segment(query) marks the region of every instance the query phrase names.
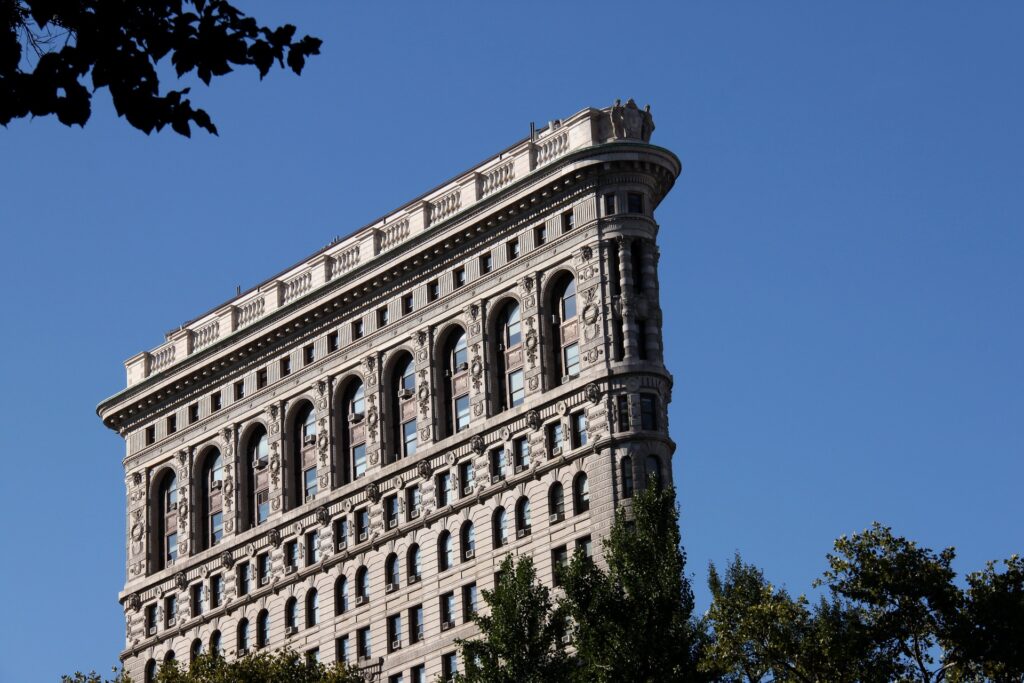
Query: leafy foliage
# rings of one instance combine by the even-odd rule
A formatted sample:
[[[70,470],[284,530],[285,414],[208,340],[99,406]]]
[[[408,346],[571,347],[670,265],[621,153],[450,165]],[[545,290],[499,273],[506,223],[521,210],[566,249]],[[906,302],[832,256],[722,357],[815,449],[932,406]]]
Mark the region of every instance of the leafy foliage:
[[[191,122],[215,135],[217,130],[206,111],[193,108],[186,88],[161,93],[157,66],[167,55],[178,77],[193,72],[206,84],[232,71],[233,66],[255,66],[262,79],[276,63],[300,74],[308,57],[319,53],[321,40],[307,36],[295,41],[295,26],[287,25],[275,28],[263,27],[224,0],[161,0],[141,3],[128,0],[0,0],[0,125],[22,117],[55,115],[64,125],[84,125],[91,116],[91,92],[82,81],[90,72],[92,89],[109,88],[117,114],[147,134],[168,125],[181,135],[191,136]]]
[[[549,589],[538,582],[531,557],[523,557],[517,562],[508,554],[500,566],[500,578],[493,591],[483,590],[482,594],[490,609],[490,614],[474,617],[482,633],[479,639],[457,641],[465,662],[466,673],[459,675],[458,680],[468,683],[541,683],[566,679],[569,671],[569,660],[562,640],[566,627],[563,611],[553,605]]]
[[[77,672],[72,675],[63,675],[61,678],[61,683],[132,683],[131,678],[122,672],[119,672],[115,669],[113,678],[105,679],[94,671],[87,674],[81,672]]]
[[[331,668],[317,662],[307,661],[293,651],[284,650],[276,652],[262,652],[248,655],[233,661],[208,653],[198,656],[187,668],[176,662],[167,662],[160,667],[156,683],[365,683],[366,679],[357,669],[339,663]]]

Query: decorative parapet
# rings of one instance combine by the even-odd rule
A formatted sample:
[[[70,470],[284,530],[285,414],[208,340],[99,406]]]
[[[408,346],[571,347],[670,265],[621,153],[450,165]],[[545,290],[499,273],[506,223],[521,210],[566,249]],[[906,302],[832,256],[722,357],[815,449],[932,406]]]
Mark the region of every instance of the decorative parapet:
[[[524,178],[531,172],[573,151],[615,140],[648,142],[654,126],[648,109],[641,110],[630,100],[604,109],[585,109],[565,120],[556,122],[450,182],[428,196],[413,201],[381,220],[353,234],[340,243],[296,266],[280,279],[264,283],[254,292],[247,293],[218,310],[188,324],[168,338],[166,343],[150,352],[138,354],[125,362],[128,387],[141,381],[226,338],[236,331],[249,326],[281,307],[300,300],[326,283],[401,245],[412,237]]]

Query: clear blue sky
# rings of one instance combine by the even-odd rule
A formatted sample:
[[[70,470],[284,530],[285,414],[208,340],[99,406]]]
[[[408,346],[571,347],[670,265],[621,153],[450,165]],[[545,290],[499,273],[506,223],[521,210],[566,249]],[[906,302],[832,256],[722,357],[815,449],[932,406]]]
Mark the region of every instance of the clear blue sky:
[[[258,282],[527,134],[530,124],[631,96],[653,107],[656,143],[677,152],[685,171],[659,212],[666,360],[676,379],[671,418],[685,544],[701,610],[707,605],[706,566],[739,550],[777,582],[802,592],[821,571],[833,539],[879,520],[931,547],[956,546],[962,571],[1024,549],[1024,360],[1024,40],[1024,5],[1017,3],[682,3],[243,3],[261,21],[290,21],[325,41],[304,75],[239,73],[194,92],[221,129],[221,136],[143,135],[114,117],[104,90],[86,129],[68,129],[51,120],[22,121],[0,131],[0,217],[2,257],[0,548],[0,681],[53,681],[76,668],[109,669],[123,645],[123,618],[115,597],[124,580],[122,441],[93,414],[96,403],[123,387],[123,359],[161,343],[163,332]]]

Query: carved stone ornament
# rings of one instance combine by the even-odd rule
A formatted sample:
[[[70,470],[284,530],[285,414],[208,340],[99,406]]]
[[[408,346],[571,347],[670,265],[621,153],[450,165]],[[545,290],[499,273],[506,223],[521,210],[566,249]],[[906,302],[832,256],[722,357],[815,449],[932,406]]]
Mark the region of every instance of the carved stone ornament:
[[[426,330],[419,330],[416,334],[416,341],[418,345],[422,347],[426,344],[428,336]]]
[[[629,376],[626,381],[626,387],[629,392],[634,393],[638,391],[640,387],[640,379],[635,376]]]
[[[601,390],[599,386],[593,382],[585,386],[585,392],[588,399],[595,405],[600,401],[601,395]]]
[[[187,518],[189,511],[189,506],[187,498],[181,493],[179,493],[179,500],[177,510],[179,518]]]
[[[231,552],[225,550],[220,554],[219,558],[222,568],[227,569],[231,569],[235,561]]]
[[[318,410],[326,410],[328,405],[327,394],[328,383],[325,379],[321,379],[316,382],[316,388],[318,396]]]
[[[127,606],[132,610],[138,612],[141,608],[141,598],[138,593],[132,593],[128,598],[127,602]]]
[[[475,435],[471,440],[471,446],[472,450],[478,454],[482,454],[484,451],[486,446],[483,438],[479,435]]]
[[[380,501],[381,495],[380,489],[377,482],[371,482],[366,489],[367,497],[375,504]]]
[[[351,513],[353,506],[351,499],[348,499],[344,501],[342,506],[345,513]]]
[[[267,408],[268,416],[268,422],[270,426],[270,434],[277,434],[280,430],[280,425],[278,421],[279,411],[278,405],[273,403]]]
[[[528,380],[528,386],[531,391],[536,391],[539,387],[539,380],[537,376],[531,376]]]
[[[538,337],[536,331],[531,328],[527,333],[525,341],[527,356],[531,368],[535,367],[537,359]]]
[[[592,257],[593,253],[592,247],[586,245],[581,248],[581,256],[584,261],[588,260]]]
[[[569,407],[565,400],[561,400],[563,401],[559,401],[556,407],[557,411],[560,415],[564,416],[568,415],[569,411]]]
[[[477,417],[482,416],[483,412],[483,406],[481,403],[477,403],[477,404],[473,406],[473,415]]]
[[[634,100],[630,98],[624,106],[618,98],[609,113],[614,137],[620,139],[638,139],[648,143],[655,127],[649,105],[645,106],[644,111],[639,109]]]
[[[223,470],[223,499],[225,508],[230,511],[232,509],[233,499],[233,488],[234,486],[232,474],[232,469],[231,465],[224,465]]]
[[[501,429],[501,437],[503,441],[508,442],[512,441],[513,430],[507,426]]]
[[[455,463],[457,458],[456,457],[455,453],[449,453],[445,458],[449,466],[454,466]]]
[[[534,283],[532,277],[528,276],[523,278],[521,282],[521,286],[524,292],[528,293],[532,291]]]
[[[174,585],[179,591],[183,591],[187,588],[188,582],[187,578],[184,572],[179,572],[174,575]]]
[[[421,478],[425,479],[429,479],[432,473],[432,469],[430,464],[427,460],[423,460],[418,464],[417,469],[419,474]]]
[[[483,370],[483,364],[479,354],[473,358],[470,370],[474,388],[479,391],[481,385],[481,381]]]
[[[372,386],[376,384],[376,372],[375,374],[376,361],[375,357],[371,355],[364,358],[364,363],[368,370],[366,381],[368,386]]]
[[[527,423],[530,429],[536,431],[541,425],[541,421],[539,413],[535,410],[530,410],[527,414]]]
[[[251,557],[256,555],[256,544],[251,542],[246,545],[246,553]]]
[[[185,449],[183,449],[178,452],[178,458],[181,468],[185,466],[188,460],[188,451]]]
[[[366,416],[367,432],[370,440],[374,440],[377,434],[376,430],[378,422],[378,415],[376,407],[371,405],[367,410]]]
[[[277,529],[272,529],[268,534],[268,539],[270,543],[274,548],[280,546],[282,539],[280,531]]]

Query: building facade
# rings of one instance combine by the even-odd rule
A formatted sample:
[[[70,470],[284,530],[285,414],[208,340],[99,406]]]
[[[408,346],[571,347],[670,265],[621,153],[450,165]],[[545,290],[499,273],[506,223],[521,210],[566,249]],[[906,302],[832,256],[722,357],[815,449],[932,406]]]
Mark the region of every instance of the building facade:
[[[577,549],[600,557],[600,542],[611,527],[614,511],[655,473],[669,480],[674,447],[666,427],[672,380],[663,363],[655,210],[681,171],[675,155],[649,143],[654,121],[631,101],[603,109],[586,109],[544,128],[467,172],[168,335],[165,344],[127,360],[127,388],[97,407],[102,421],[126,439],[127,579],[120,597],[127,618],[123,664],[135,680],[149,681],[160,662],[214,649],[231,658],[260,648],[289,648],[329,664],[341,658],[365,668],[381,681],[427,681],[461,667],[453,640],[474,634],[471,620],[506,553],[532,556],[543,581]]]

